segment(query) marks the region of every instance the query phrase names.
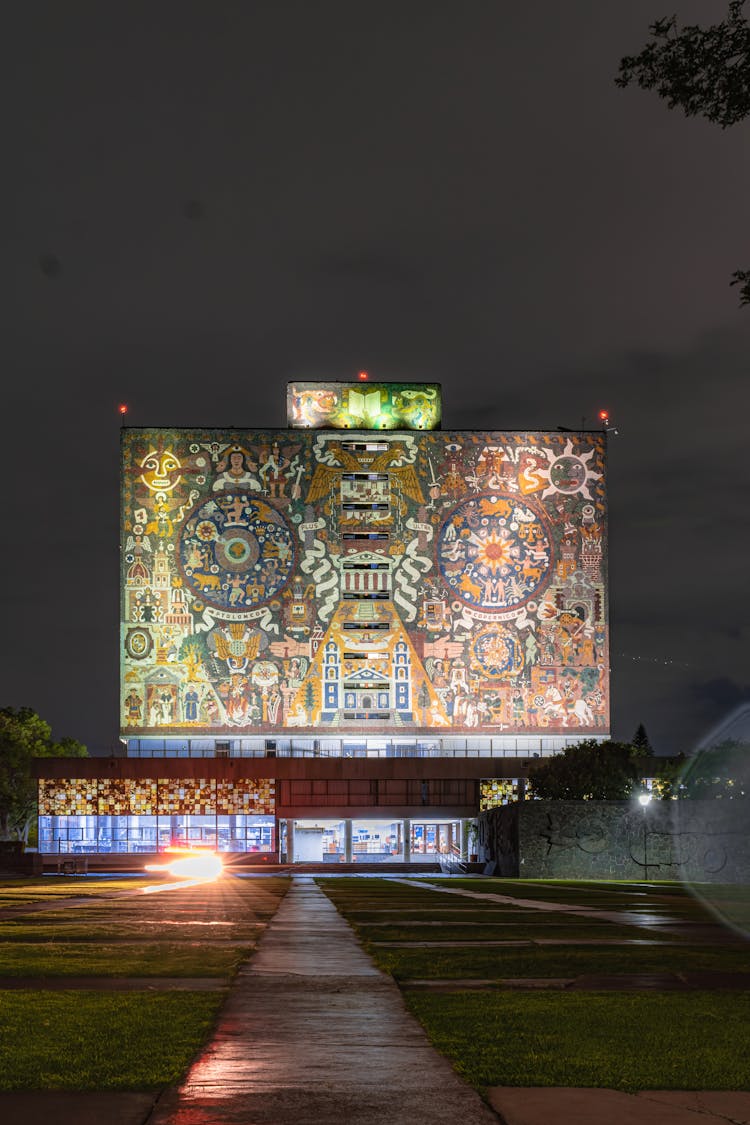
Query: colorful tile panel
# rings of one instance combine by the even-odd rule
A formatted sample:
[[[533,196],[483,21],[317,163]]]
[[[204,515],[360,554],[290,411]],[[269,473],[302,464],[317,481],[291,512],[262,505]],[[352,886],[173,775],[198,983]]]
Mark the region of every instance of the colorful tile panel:
[[[40,779],[38,787],[39,814],[56,816],[65,815],[95,815],[98,811],[98,779]]]
[[[480,782],[480,812],[492,808],[517,801],[519,797],[519,787],[517,779],[485,779]]]
[[[258,815],[272,815],[275,811],[275,786],[273,781],[269,779],[256,780],[248,779],[238,779],[234,781],[218,780],[216,784],[216,810],[219,815],[249,814]]]
[[[185,814],[190,815],[203,815],[213,813],[215,809],[215,781],[208,779],[166,779],[162,778],[157,780],[158,790],[157,815]]]

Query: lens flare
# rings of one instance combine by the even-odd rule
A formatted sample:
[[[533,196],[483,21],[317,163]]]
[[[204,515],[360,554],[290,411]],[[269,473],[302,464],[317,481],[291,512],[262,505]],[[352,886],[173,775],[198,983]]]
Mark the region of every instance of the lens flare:
[[[166,863],[146,865],[145,871],[158,872],[170,875],[183,881],[178,884],[144,887],[144,893],[153,893],[158,890],[173,889],[213,881],[219,878],[223,872],[223,862],[217,853],[170,847],[165,850],[170,853],[176,853],[177,857]]]
[[[750,764],[744,743],[726,741],[702,750],[688,760],[679,777],[676,790],[678,797],[672,804],[674,838],[678,842],[677,867],[684,885],[720,922],[746,938],[750,938],[750,834],[748,830],[747,804],[750,793]]]

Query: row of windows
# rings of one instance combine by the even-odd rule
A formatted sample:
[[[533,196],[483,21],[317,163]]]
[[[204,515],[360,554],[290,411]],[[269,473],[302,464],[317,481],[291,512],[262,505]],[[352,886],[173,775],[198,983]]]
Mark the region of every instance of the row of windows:
[[[275,850],[275,823],[273,817],[203,815],[199,816],[123,816],[71,815],[69,816],[39,816],[39,851],[46,853],[152,853],[173,846],[202,846],[221,851],[248,852],[270,852]]]
[[[126,743],[128,756],[149,757],[211,757],[225,755],[235,757],[262,757],[269,753],[286,757],[418,757],[475,758],[480,757],[517,758],[548,757],[563,750],[565,746],[580,741],[578,737],[553,736],[547,737],[498,735],[469,737],[367,737],[362,739],[334,737],[242,737],[221,739],[205,738],[129,738]],[[348,660],[352,654],[345,653],[344,658]]]

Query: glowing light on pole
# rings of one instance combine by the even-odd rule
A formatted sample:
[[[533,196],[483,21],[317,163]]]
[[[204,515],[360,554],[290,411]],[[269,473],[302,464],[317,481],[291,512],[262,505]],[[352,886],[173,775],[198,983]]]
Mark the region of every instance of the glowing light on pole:
[[[638,795],[638,801],[643,810],[643,834],[644,860],[645,880],[649,880],[647,852],[647,810],[652,798],[651,792],[644,792]]]

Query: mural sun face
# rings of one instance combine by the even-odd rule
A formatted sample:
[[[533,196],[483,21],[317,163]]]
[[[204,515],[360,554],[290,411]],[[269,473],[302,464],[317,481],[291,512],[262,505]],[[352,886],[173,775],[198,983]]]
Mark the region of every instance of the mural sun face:
[[[538,476],[549,485],[542,493],[542,500],[557,493],[565,495],[574,495],[579,494],[587,499],[591,499],[590,485],[601,479],[601,474],[595,471],[591,466],[594,450],[589,450],[582,454],[575,454],[572,441],[568,440],[562,454],[555,457],[550,450],[545,450],[549,465],[538,470]]]
[[[152,492],[166,493],[172,491],[181,480],[181,463],[171,450],[151,450],[141,462],[141,481]]]

